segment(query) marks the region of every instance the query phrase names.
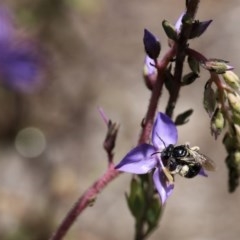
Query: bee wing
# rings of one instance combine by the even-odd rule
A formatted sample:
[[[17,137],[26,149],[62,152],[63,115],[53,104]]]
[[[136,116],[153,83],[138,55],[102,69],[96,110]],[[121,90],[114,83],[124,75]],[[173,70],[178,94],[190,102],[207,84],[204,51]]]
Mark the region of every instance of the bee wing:
[[[216,166],[213,160],[209,159],[207,156],[203,155],[205,157],[205,161],[203,161],[202,165],[204,169],[208,170],[209,171],[215,171],[216,167]]]
[[[216,168],[216,166],[213,160],[210,159],[210,158],[203,154],[202,153],[191,150],[192,151],[190,151],[193,156],[196,160],[198,162],[202,165],[203,168],[209,171],[214,171]]]

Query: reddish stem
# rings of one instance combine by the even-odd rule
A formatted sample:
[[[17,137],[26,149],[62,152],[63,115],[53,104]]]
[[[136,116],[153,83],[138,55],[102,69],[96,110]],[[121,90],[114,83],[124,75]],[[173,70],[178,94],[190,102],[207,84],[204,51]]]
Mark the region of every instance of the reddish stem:
[[[49,240],[61,240],[66,234],[70,228],[77,218],[86,207],[92,204],[95,200],[97,196],[107,185],[109,183],[114,179],[121,173],[114,169],[114,164],[110,164],[106,173],[91,186],[76,202],[56,231]]]
[[[164,81],[163,77],[164,73],[165,70],[171,60],[175,55],[176,48],[175,47],[175,43],[168,51],[162,59],[156,66],[158,70],[158,73],[157,80],[152,91],[152,93],[149,104],[148,108],[144,122],[144,126],[140,135],[138,143],[141,144],[149,141],[149,139],[152,129],[154,119],[157,108],[158,103],[161,95],[162,88]]]
[[[114,165],[110,163],[109,167],[103,176],[96,181],[93,185],[89,187],[87,191],[78,199],[57,229],[50,239],[51,240],[61,240],[66,234],[77,218],[87,206],[89,206],[95,199],[99,192],[105,188],[107,184],[114,180],[114,179],[121,173],[114,169]],[[163,77],[164,71],[167,66],[169,62],[173,57],[175,53],[175,47],[172,47],[165,55],[161,61],[157,64],[158,72],[158,78],[155,85],[151,96],[149,105],[146,116],[145,124],[140,135],[139,142],[140,143],[148,141],[152,128],[152,126],[158,102],[160,96],[163,83]]]

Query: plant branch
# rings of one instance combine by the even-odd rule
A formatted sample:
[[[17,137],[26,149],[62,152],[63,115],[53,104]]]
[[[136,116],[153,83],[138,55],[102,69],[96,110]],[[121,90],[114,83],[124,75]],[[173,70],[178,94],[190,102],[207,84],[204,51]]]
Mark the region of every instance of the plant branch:
[[[91,206],[96,199],[97,196],[101,191],[103,189],[107,186],[107,184],[114,180],[114,179],[121,173],[114,169],[114,164],[109,164],[109,166],[107,170],[104,175],[100,178],[78,199],[60,225],[57,229],[56,231],[50,239],[51,240],[61,240],[66,234],[79,215],[81,214],[86,207]]]
[[[158,71],[157,79],[153,88],[152,93],[146,115],[144,121],[143,127],[139,138],[138,144],[145,143],[149,141],[149,139],[152,129],[153,123],[159,100],[161,94],[164,81],[164,72],[166,68],[171,60],[175,55],[175,43],[168,51],[165,55],[161,60],[160,62],[156,62],[156,66]]]
[[[171,119],[173,115],[173,114],[179,94],[181,86],[181,81],[183,70],[183,66],[186,54],[187,42],[191,32],[192,26],[192,24],[189,24],[183,23],[179,38],[177,42],[176,51],[176,61],[174,75],[174,79],[175,83],[174,87],[174,91],[170,94],[168,102],[166,109],[166,113]],[[197,11],[199,0],[193,0],[189,1],[187,9],[185,15],[188,18],[193,20]]]

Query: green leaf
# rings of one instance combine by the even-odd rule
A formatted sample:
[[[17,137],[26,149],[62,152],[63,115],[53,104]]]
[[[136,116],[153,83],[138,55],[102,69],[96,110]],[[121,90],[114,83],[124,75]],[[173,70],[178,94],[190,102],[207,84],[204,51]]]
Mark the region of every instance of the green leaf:
[[[171,39],[175,41],[177,41],[178,37],[178,35],[174,26],[170,24],[167,20],[163,20],[162,25],[166,34],[167,35],[169,39]]]
[[[209,115],[209,117],[213,117],[212,116],[215,110],[216,106],[216,95],[212,87],[211,86],[210,81],[207,81],[207,83],[205,85],[203,101],[203,104],[204,108]]]
[[[201,62],[201,66],[206,69],[210,71],[210,72],[214,72],[218,74],[224,74],[226,71],[231,70],[234,68],[226,63],[228,63],[228,61],[221,59],[211,58],[213,59],[204,60],[206,61]]]
[[[234,192],[238,186],[239,184],[239,152],[234,152],[229,154],[226,159],[226,164],[228,168],[229,182],[228,180],[229,186],[229,192]]]
[[[221,133],[225,126],[225,119],[222,112],[221,113],[221,109],[217,108],[216,109],[211,119],[211,132],[213,136],[214,134],[215,138],[216,140],[217,138]]]
[[[171,95],[174,90],[174,78],[171,72],[171,66],[170,68],[166,69],[164,73],[164,82],[165,86],[169,93]]]
[[[141,182],[138,180],[134,178],[131,180],[130,191],[129,195],[125,194],[128,206],[132,214],[136,219],[138,222],[138,220],[142,215],[142,209],[144,208],[145,204],[145,198]]]
[[[185,75],[184,76],[181,83],[181,86],[185,86],[190,84],[194,82],[198,77],[199,79],[199,75],[198,74],[194,72],[191,72]]]
[[[236,135],[233,135],[228,132],[227,131],[223,139],[223,143],[225,147],[227,152],[231,152],[235,151],[239,148],[239,144],[238,139]]]
[[[182,125],[188,122],[189,120],[189,118],[193,112],[193,109],[190,109],[180,114],[176,117],[175,124],[178,125]]]
[[[161,206],[159,200],[160,199],[154,198],[149,206],[147,213],[147,221],[150,227],[154,227],[157,226],[161,211]]]
[[[197,74],[201,73],[200,72],[200,65],[198,61],[194,58],[190,56],[189,55],[187,59],[189,67],[192,71],[193,72]]]

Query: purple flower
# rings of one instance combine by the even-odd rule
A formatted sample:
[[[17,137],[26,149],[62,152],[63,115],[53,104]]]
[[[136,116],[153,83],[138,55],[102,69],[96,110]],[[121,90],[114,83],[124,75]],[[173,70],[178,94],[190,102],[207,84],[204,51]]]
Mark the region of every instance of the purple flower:
[[[37,47],[33,42],[28,39],[24,38],[20,36],[16,29],[11,15],[9,11],[5,8],[1,7],[0,10],[0,80],[3,85],[15,91],[26,92],[30,92],[38,87],[42,83],[43,71],[42,57]]]
[[[169,117],[162,113],[158,113],[157,118],[154,124],[152,134],[152,145],[148,144],[142,144],[136,147],[129,152],[116,167],[117,170],[137,174],[145,174],[152,170],[153,170],[153,181],[161,199],[163,205],[172,192],[174,187],[173,182],[170,182],[165,173],[163,164],[159,154],[155,153],[160,152],[166,147],[171,144],[175,145],[178,139],[178,135],[177,130],[175,125]]]

